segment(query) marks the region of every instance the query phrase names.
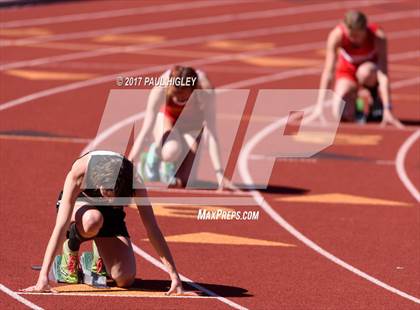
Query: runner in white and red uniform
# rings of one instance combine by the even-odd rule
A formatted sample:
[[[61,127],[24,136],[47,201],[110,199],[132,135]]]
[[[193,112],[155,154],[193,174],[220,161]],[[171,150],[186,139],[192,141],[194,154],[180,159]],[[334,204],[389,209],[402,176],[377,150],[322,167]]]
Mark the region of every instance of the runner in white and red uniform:
[[[371,62],[376,64],[378,59],[375,43],[375,34],[379,27],[375,24],[369,24],[367,27],[366,39],[359,45],[354,44],[349,36],[349,29],[342,23],[336,26],[341,33],[341,42],[339,50],[338,60],[336,74],[336,80],[343,78],[349,79],[357,83],[358,81],[356,73],[360,65],[366,62]]]
[[[176,66],[164,72],[159,78],[164,81],[164,86],[156,86],[152,89],[148,100],[144,122],[141,130],[128,157],[131,161],[138,162],[140,158],[140,152],[144,150],[147,138],[152,135],[154,141],[149,148],[144,164],[143,178],[149,181],[160,181],[175,187],[185,187],[190,179],[194,179],[192,166],[198,150],[198,146],[202,138],[204,132],[206,133],[209,153],[218,184],[220,189],[236,190],[236,188],[224,175],[217,134],[215,116],[214,89],[204,72],[190,67],[180,66]],[[194,84],[183,86],[171,85],[171,79],[189,79]],[[188,151],[186,158],[181,158],[184,150]],[[140,159],[140,170],[143,165]],[[181,165],[177,171],[177,164]]]
[[[382,124],[391,124],[398,127],[403,125],[393,116],[390,93],[390,84],[387,69],[387,42],[384,32],[375,24],[368,23],[366,16],[360,11],[348,11],[345,16],[343,22],[338,25],[330,32],[327,42],[325,66],[321,77],[320,90],[328,89],[335,77],[334,93],[338,95],[333,101],[332,107],[334,116],[345,121],[354,121],[356,116],[356,100],[360,90],[367,90],[370,94],[370,108],[368,118],[378,121],[382,120]],[[320,91],[317,106],[314,111],[314,116],[322,119],[323,103],[326,95],[325,91]]]

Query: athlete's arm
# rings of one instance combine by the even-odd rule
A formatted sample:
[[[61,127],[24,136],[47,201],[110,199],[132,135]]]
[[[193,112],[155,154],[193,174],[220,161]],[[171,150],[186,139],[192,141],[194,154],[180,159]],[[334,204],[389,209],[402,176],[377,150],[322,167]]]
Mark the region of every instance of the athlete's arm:
[[[208,143],[209,153],[219,186],[220,189],[226,189],[235,190],[237,189],[226,177],[225,179],[220,152],[219,143],[216,125],[216,116],[215,99],[215,95],[213,87],[208,79],[201,79],[200,83],[205,92],[203,92],[204,110],[205,120],[208,137]]]
[[[341,33],[339,29],[335,27],[330,33],[327,40],[325,55],[325,61],[323,71],[321,76],[320,85],[321,90],[330,88],[331,84],[333,80],[335,68],[337,60],[338,49],[341,41]]]
[[[142,221],[147,233],[147,235],[152,245],[156,251],[165,267],[166,267],[172,282],[170,290],[166,293],[170,294],[174,293],[178,294],[182,294],[184,292],[180,278],[175,266],[175,264],[169,248],[159,227],[156,220],[152,207],[150,203],[147,202],[147,193],[145,189],[137,188],[135,191],[135,197],[140,197],[142,201],[146,201],[147,203],[137,204],[137,208]]]
[[[86,169],[89,156],[84,156],[76,161],[73,165],[72,168],[66,177],[63,189],[63,193],[54,228],[47,246],[37,284],[24,290],[27,291],[32,291],[43,292],[50,291],[48,280],[48,273],[56,254],[61,250],[61,246],[65,239],[65,235],[71,220],[74,204],[80,192],[81,184]]]
[[[375,32],[376,38],[375,42],[377,50],[378,57],[377,68],[377,78],[379,85],[379,91],[383,104],[383,120],[382,124],[384,125],[388,123],[398,127],[402,127],[402,125],[393,115],[391,111],[392,106],[391,101],[390,83],[388,75],[387,44],[387,39],[383,30],[379,29]]]
[[[152,132],[153,128],[159,108],[165,100],[165,87],[154,87],[151,91],[149,96],[142,128],[137,136],[129,155],[128,158],[131,161],[135,161],[138,157],[139,153],[142,149],[147,138],[150,134]]]
[[[377,76],[379,84],[379,91],[384,105],[384,109],[389,109],[391,100],[390,92],[390,88],[388,76],[388,72],[387,49],[387,40],[383,31],[381,30],[377,30],[376,35],[376,46],[378,55],[377,70]]]
[[[334,28],[329,34],[327,41],[325,55],[325,61],[323,71],[321,75],[319,90],[315,112],[318,116],[322,115],[322,111],[324,102],[326,98],[326,90],[329,89],[333,80],[337,59],[338,49],[340,45],[342,36],[341,32],[338,28]]]

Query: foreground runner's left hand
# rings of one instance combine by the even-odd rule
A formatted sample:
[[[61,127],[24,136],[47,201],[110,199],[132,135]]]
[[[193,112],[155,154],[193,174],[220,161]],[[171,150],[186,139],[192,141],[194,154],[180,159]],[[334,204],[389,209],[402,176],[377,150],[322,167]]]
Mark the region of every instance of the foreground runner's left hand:
[[[180,295],[184,293],[181,280],[178,278],[174,279],[173,279],[171,283],[171,286],[168,292],[165,293],[165,295]]]
[[[179,278],[177,279],[172,280],[171,287],[168,292],[165,293],[165,295],[170,296],[197,296],[199,295],[195,292],[191,291],[186,292],[183,288],[182,283]]]

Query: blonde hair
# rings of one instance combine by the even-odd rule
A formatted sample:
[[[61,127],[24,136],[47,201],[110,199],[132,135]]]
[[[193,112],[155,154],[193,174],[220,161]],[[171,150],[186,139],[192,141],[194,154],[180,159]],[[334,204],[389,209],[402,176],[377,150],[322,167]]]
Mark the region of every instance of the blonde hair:
[[[116,197],[131,197],[133,194],[133,166],[131,162],[124,157],[119,157],[111,155],[92,155],[89,161],[86,181],[86,189],[98,189],[102,187],[107,190],[113,190]]]
[[[344,19],[344,24],[351,30],[363,30],[367,28],[367,18],[365,14],[359,11],[353,10],[346,12]]]

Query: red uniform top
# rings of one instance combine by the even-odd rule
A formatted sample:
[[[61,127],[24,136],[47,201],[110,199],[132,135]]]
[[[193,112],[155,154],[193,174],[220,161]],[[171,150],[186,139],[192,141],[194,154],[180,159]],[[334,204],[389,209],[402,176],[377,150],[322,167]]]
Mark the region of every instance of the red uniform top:
[[[169,118],[173,125],[181,115],[182,123],[177,125],[177,127],[184,130],[192,130],[201,129],[204,119],[204,114],[202,104],[198,102],[197,97],[192,94],[190,100],[183,104],[175,103],[171,98],[167,98],[166,102],[161,108],[160,112],[164,113],[165,117]]]
[[[368,61],[377,62],[377,52],[375,44],[375,33],[379,27],[375,24],[369,24],[367,28],[367,35],[364,41],[361,45],[355,45],[351,42],[349,37],[348,30],[342,23],[337,26],[339,28],[342,34],[342,38],[340,46],[336,78],[347,78],[356,81],[356,75],[357,67],[364,62]]]
[[[173,101],[170,97],[166,96],[165,103],[160,109],[160,113],[163,113],[165,117],[169,119],[173,125],[181,116],[181,123],[177,124],[177,128],[184,131],[197,130],[201,130],[204,120],[204,103],[199,94],[197,94],[198,88],[197,91],[194,91],[186,103],[178,103]],[[206,78],[204,73],[200,70],[196,70],[198,77],[198,81]],[[163,79],[169,79],[171,72],[169,69],[162,74]]]

